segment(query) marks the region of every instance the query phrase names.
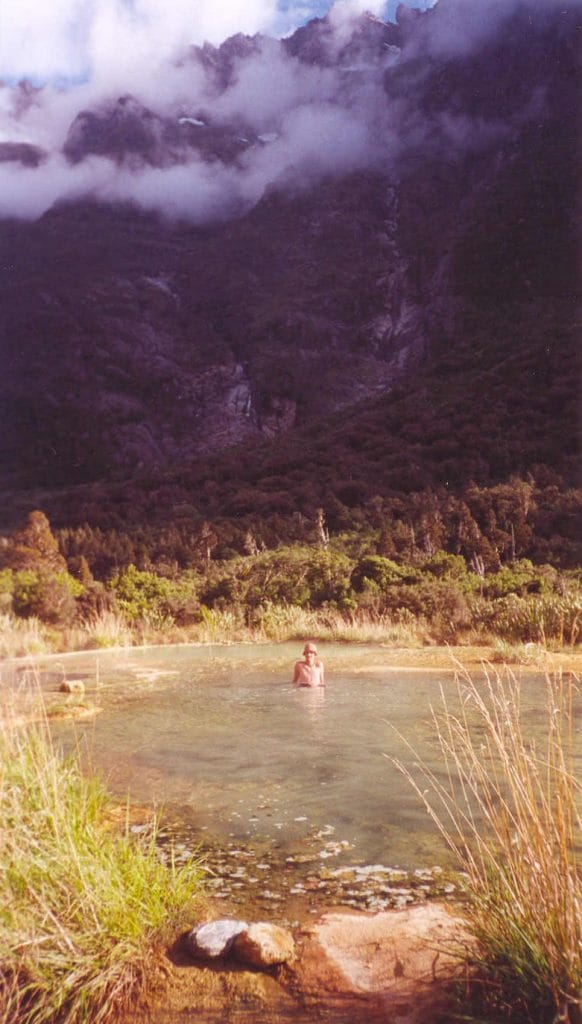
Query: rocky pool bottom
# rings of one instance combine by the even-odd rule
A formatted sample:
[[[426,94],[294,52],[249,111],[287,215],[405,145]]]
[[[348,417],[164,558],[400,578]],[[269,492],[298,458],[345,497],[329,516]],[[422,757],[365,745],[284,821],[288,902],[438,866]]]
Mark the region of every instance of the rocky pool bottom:
[[[208,931],[208,921],[221,928],[233,925],[265,932],[271,926],[295,948],[292,959],[277,966],[250,966],[238,951],[218,957],[192,949],[192,930],[178,936],[159,962],[157,983],[154,970],[144,1005],[125,1024],[275,1024],[461,1024],[457,994],[465,976],[458,950],[468,938],[459,903],[463,896],[464,878],[439,866],[409,870],[380,863],[368,864],[351,861],[347,841],[337,840],[331,825],[313,832],[294,853],[265,837],[261,842],[220,841],[178,821],[164,821],[156,839],[161,858],[179,864],[201,859],[206,869],[205,897],[192,924],[195,935]],[[151,826],[137,820],[130,828],[139,836]]]
[[[223,842],[201,834],[198,830],[178,822],[162,824],[156,838],[162,859],[180,865],[191,859],[200,860],[205,870],[204,889],[217,914],[275,921],[291,928],[330,909],[344,908],[373,914],[390,909],[399,909],[433,900],[456,902],[463,898],[464,875],[438,865],[408,869],[382,863],[367,864],[349,859],[348,842],[335,839],[333,826],[325,827],[312,834],[295,853],[277,849],[272,840],[259,843]],[[148,829],[149,825],[136,823],[129,827],[137,834]]]

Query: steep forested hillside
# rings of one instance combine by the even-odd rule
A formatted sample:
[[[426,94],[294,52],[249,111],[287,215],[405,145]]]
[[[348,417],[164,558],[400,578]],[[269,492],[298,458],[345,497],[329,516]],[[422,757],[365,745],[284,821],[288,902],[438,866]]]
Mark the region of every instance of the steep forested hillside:
[[[511,3],[482,29],[455,0],[442,0],[428,13],[400,10],[397,27],[363,15],[339,35],[332,17],[313,21],[283,42],[235,37],[221,47],[193,50],[188,58],[214,89],[187,115],[170,101],[155,111],[131,96],[109,97],[74,117],[58,158],[91,176],[97,158],[136,190],[112,201],[96,182],[80,197],[63,196],[38,217],[0,221],[0,346],[4,371],[0,385],[5,526],[12,526],[30,508],[43,507],[58,527],[86,522],[115,529],[211,520],[241,540],[250,523],[278,542],[321,506],[332,526],[365,511],[375,498],[392,501],[423,492],[464,495],[469,487],[494,488],[518,477],[561,511],[562,555],[575,561],[570,490],[577,482],[580,378],[576,326],[577,19],[575,10]],[[200,213],[165,191],[144,199],[146,174],[177,170],[210,179],[221,198]],[[286,107],[265,113],[240,98],[241,83],[285,71]],[[3,147],[0,157],[39,175],[54,156]],[[526,553],[540,557],[557,527],[541,516]],[[259,166],[264,184],[252,199],[249,190]],[[238,186],[225,199],[225,175]]]

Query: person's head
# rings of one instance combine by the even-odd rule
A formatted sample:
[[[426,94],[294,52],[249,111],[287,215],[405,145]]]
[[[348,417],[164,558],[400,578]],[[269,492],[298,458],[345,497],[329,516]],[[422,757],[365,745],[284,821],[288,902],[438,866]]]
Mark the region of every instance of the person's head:
[[[313,642],[309,642],[304,645],[303,653],[306,660],[311,660],[312,656],[315,659],[317,656],[317,648]]]

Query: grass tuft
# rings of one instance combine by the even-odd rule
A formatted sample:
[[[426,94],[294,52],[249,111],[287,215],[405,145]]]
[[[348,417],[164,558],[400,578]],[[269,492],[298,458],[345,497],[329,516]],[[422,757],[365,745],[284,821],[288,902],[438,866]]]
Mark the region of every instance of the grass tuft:
[[[99,614],[95,614],[84,622],[82,642],[77,647],[86,649],[130,646],[133,642],[130,628],[125,621],[122,615],[110,611],[106,611]]]
[[[202,869],[195,861],[181,867],[163,865],[157,853],[155,821],[146,838],[112,830],[106,793],[99,781],[83,777],[75,758],[64,759],[54,750],[45,724],[21,731],[8,729],[0,739],[0,992],[0,1024],[104,1024],[132,1005],[146,978],[149,964],[157,949],[191,913],[200,888]]]
[[[35,617],[20,619],[8,613],[0,613],[0,658],[9,658],[23,655],[45,653],[51,649],[48,628]]]
[[[474,942],[465,951],[471,974],[471,992],[478,1013],[492,1019],[532,1022],[577,1022],[582,1021],[582,877],[577,859],[581,849],[580,788],[574,773],[573,739],[575,684],[572,677],[548,676],[545,715],[546,736],[543,747],[533,744],[525,734],[520,709],[520,685],[513,675],[492,673],[480,684],[467,677],[459,680],[459,712],[450,710],[443,698],[444,711],[434,718],[445,771],[436,773],[421,763],[419,777],[397,762],[401,771],[408,777],[467,876],[467,913]]]

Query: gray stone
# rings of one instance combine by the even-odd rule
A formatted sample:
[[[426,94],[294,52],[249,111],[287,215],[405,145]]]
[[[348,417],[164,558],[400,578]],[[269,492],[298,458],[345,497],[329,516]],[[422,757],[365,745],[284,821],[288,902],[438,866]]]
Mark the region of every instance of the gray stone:
[[[256,967],[268,967],[288,962],[295,958],[295,945],[291,933],[277,925],[261,922],[252,924],[238,934],[234,941],[234,951],[236,958],[243,962]]]
[[[230,952],[236,937],[249,926],[245,921],[225,918],[205,923],[196,927],[189,933],[186,939],[186,946],[193,957],[211,960],[227,956]]]

